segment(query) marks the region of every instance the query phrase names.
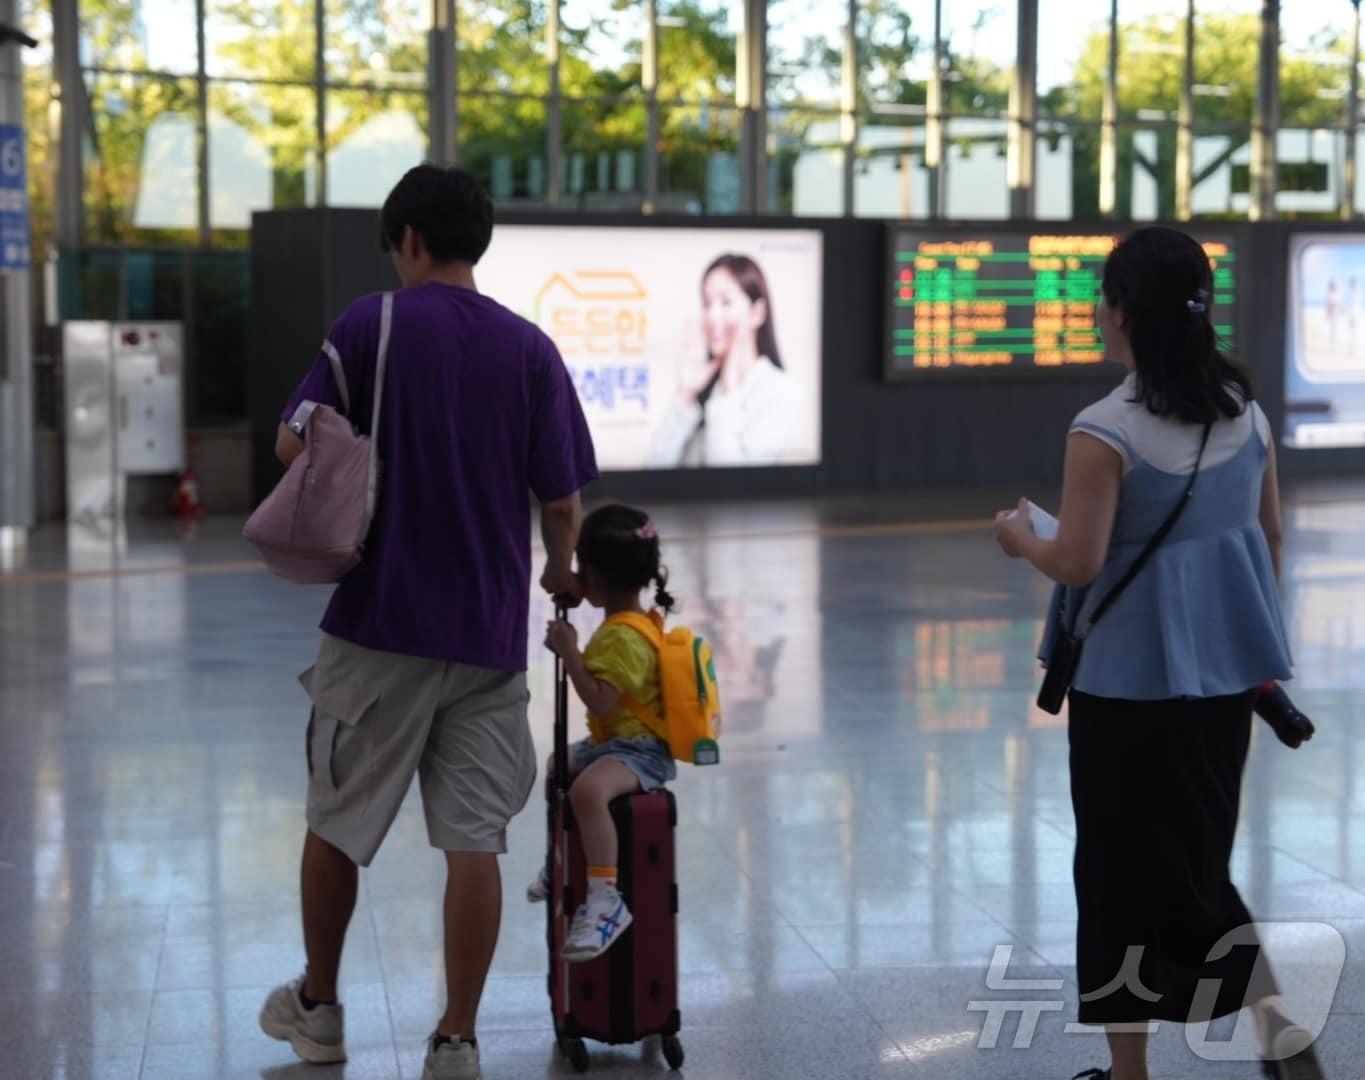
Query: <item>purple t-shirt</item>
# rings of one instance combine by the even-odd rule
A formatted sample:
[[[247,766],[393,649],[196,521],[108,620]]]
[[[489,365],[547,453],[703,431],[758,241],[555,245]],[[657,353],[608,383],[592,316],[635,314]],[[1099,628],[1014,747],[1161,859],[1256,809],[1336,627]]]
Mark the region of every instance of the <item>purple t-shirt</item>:
[[[531,562],[531,494],[543,503],[573,495],[597,476],[593,445],[572,381],[554,345],[537,327],[472,289],[434,283],[396,292],[378,446],[383,466],[380,499],[362,563],[337,587],[321,626],[326,633],[367,648],[505,671],[523,671],[527,668]],[[352,420],[362,432],[370,431],[382,296],[375,294],[355,301],[334,324],[328,340],[340,355],[352,397]],[[341,397],[324,351],[281,415],[286,422],[304,399],[341,408]]]

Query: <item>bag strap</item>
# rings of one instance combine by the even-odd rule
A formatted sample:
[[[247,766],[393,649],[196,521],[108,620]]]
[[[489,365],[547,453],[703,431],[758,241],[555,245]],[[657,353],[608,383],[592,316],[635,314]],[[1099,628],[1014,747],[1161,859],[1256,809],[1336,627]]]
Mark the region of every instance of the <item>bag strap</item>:
[[[1093,612],[1089,620],[1083,637],[1088,635],[1099,621],[1113,606],[1138,575],[1177,524],[1192,497],[1212,428],[1210,424],[1205,426],[1195,466],[1185,490],[1179,502],[1148,542],[1123,577],[1109,591]]]
[[[389,343],[392,324],[393,292],[382,293],[380,328],[377,356],[373,408],[370,433],[370,452],[368,466],[366,500],[366,526],[373,518],[377,503],[379,466],[378,441],[386,376]],[[343,363],[339,352],[330,340],[324,340],[322,350],[327,357],[342,401],[342,412],[354,423],[354,418],[351,414],[351,397]],[[306,412],[302,406],[291,419],[290,426],[300,434],[316,406],[310,402]]]
[[[664,641],[662,625],[656,616],[630,612],[622,612],[606,618],[603,626],[621,625],[638,632],[656,651],[661,651]],[[645,707],[641,702],[628,692],[622,692],[617,705],[626,709],[657,736],[667,741],[667,728],[663,717],[658,713]]]
[[[643,636],[656,651],[661,650],[664,643],[664,636],[662,627],[655,617],[634,612],[622,612],[611,616],[604,622],[604,626],[616,625],[627,626]]]
[[[385,292],[382,297],[380,331],[377,358],[373,408],[370,435],[371,440],[367,483],[366,512],[367,521],[373,519],[377,502],[379,466],[378,441],[392,322],[393,293]]]
[[[667,726],[662,716],[656,712],[647,708],[631,694],[627,692],[622,692],[618,700],[618,706],[625,708],[638,720],[659,738],[667,742]]]
[[[318,408],[318,404],[310,400],[306,400],[300,403],[287,425],[294,434],[303,437],[309,421]]]
[[[338,388],[342,403],[342,412],[349,417],[351,410],[351,403],[348,383],[340,354],[331,341],[325,339],[321,348],[328,358],[333,376]]]

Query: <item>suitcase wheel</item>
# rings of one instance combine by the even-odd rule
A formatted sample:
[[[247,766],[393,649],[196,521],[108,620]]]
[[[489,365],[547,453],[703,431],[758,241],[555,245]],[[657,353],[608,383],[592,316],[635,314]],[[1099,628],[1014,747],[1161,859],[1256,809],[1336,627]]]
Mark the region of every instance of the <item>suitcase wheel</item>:
[[[590,1064],[590,1057],[585,1043],[582,1039],[574,1038],[560,1038],[559,1047],[561,1053],[568,1061],[576,1072],[583,1073],[588,1071]]]
[[[685,1056],[681,1042],[676,1035],[667,1035],[662,1038],[662,1047],[665,1058],[671,1070],[680,1070],[684,1064]]]

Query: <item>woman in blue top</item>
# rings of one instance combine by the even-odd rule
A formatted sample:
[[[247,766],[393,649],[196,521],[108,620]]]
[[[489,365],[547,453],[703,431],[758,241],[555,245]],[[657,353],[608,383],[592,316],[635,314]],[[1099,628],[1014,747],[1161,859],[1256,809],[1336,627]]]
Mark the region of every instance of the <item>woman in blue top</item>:
[[[1209,312],[1213,277],[1207,255],[1191,237],[1174,230],[1148,227],[1132,234],[1115,249],[1106,265],[1097,317],[1108,355],[1130,371],[1121,387],[1077,416],[1069,434],[1058,535],[1049,541],[1035,535],[1027,513],[1002,513],[996,522],[1000,545],[1011,557],[1023,557],[1066,589],[1072,632],[1085,629],[1090,615],[1181,500],[1197,467],[1192,497],[1172,530],[1144,568],[1088,636],[1069,699],[1071,782],[1077,837],[1074,874],[1079,914],[1077,956],[1081,1023],[1106,1026],[1113,1068],[1081,1074],[1115,1080],[1147,1080],[1147,1026],[1154,1021],[1201,1023],[1251,1005],[1255,1010],[1269,1069],[1281,1078],[1320,1080],[1309,1033],[1286,1019],[1249,915],[1229,871],[1256,687],[1292,673],[1277,594],[1281,531],[1273,441],[1246,374],[1219,352]]]

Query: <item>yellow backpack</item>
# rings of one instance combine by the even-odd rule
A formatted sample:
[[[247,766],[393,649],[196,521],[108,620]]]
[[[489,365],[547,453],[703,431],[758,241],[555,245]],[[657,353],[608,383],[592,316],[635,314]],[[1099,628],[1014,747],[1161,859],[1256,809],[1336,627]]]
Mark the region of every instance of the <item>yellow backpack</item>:
[[[648,615],[621,613],[610,617],[605,624],[628,626],[643,636],[658,652],[663,716],[646,708],[630,694],[623,694],[619,703],[668,744],[674,759],[698,765],[719,764],[718,737],[721,725],[719,693],[711,649],[707,642],[684,626],[665,632],[662,615],[653,611]]]

